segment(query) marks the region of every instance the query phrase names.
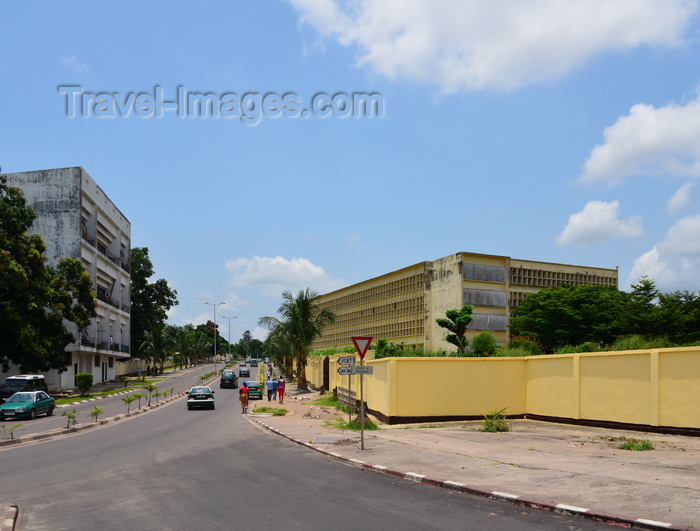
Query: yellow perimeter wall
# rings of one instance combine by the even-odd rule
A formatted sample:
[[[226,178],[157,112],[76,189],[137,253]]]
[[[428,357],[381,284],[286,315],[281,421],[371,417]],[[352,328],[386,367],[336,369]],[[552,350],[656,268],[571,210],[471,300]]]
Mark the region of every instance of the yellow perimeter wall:
[[[364,395],[368,408],[390,423],[407,422],[429,418],[480,418],[484,415],[505,408],[508,415],[533,415],[578,420],[700,429],[700,347],[670,349],[557,355],[514,358],[390,358],[368,361],[369,355],[365,362],[373,367],[373,374],[364,377]],[[330,366],[330,389],[349,386],[359,394],[359,376],[341,376],[337,374],[337,356],[332,356]],[[308,364],[307,375],[312,385],[319,387],[323,384],[323,359],[311,357]]]

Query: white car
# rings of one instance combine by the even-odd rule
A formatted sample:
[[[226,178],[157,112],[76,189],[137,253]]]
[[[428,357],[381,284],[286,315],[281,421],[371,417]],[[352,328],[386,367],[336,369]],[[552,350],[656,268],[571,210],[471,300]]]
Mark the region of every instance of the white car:
[[[188,410],[198,407],[205,408],[215,409],[214,396],[214,392],[209,386],[194,386],[189,390],[187,397],[187,406]]]

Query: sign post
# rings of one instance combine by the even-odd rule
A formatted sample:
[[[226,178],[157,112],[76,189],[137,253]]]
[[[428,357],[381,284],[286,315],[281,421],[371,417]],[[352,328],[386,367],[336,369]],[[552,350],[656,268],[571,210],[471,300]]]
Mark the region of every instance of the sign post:
[[[352,406],[348,404],[348,424],[350,424],[352,420],[352,416],[353,410],[356,406],[354,399],[355,394],[351,390],[351,375],[353,375],[352,369],[354,369],[356,364],[356,360],[355,356],[344,356],[337,359],[340,366],[343,366],[338,369],[339,374],[348,374],[348,392],[352,394],[353,400]],[[341,373],[341,368],[343,370]]]
[[[359,368],[364,368],[363,363],[365,355],[372,341],[372,337],[362,336],[354,336],[352,340],[360,357],[360,364]],[[356,371],[360,373],[360,410],[361,432],[361,450],[364,450],[364,404],[363,381],[364,372]],[[367,368],[371,370],[371,367]]]

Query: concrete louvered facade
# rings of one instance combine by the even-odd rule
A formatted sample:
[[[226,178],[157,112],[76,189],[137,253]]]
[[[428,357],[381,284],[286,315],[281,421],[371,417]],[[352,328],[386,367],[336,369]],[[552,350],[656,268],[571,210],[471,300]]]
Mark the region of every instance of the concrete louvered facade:
[[[483,330],[492,333],[501,344],[509,340],[508,322],[510,314],[528,295],[550,286],[590,284],[618,288],[618,268],[612,269],[520,260],[508,257],[461,252],[437,260],[424,262],[323,295],[319,299],[320,307],[331,309],[336,315],[336,319],[313,344],[313,349],[352,346],[351,336],[367,336],[409,346],[421,346],[426,350],[454,350],[444,339],[447,332],[436,324],[435,319],[444,317],[447,310],[457,309],[466,304],[474,306],[473,319],[469,326],[468,340]]]

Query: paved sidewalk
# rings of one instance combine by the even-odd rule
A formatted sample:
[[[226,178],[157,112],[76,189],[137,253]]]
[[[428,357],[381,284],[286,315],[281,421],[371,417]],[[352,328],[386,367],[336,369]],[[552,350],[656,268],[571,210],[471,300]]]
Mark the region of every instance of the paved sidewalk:
[[[502,499],[547,510],[580,513],[587,517],[648,529],[687,529],[700,526],[700,438],[564,425],[527,420],[513,420],[510,432],[490,433],[479,431],[483,424],[478,421],[400,426],[380,425],[380,431],[365,431],[365,450],[360,450],[360,433],[329,427],[328,423],[339,415],[347,421],[347,414],[337,413],[334,408],[316,406],[312,404],[318,393],[297,394],[290,387],[283,406],[266,400],[250,402],[250,413],[260,406],[280,407],[290,411],[285,417],[277,417],[249,414],[250,418],[265,428],[298,443],[348,463],[410,480],[478,495]],[[621,437],[650,440],[655,447],[652,451],[632,451],[618,449]]]

